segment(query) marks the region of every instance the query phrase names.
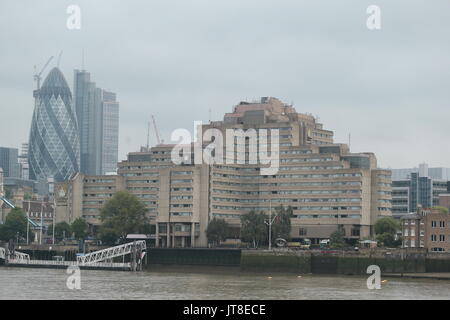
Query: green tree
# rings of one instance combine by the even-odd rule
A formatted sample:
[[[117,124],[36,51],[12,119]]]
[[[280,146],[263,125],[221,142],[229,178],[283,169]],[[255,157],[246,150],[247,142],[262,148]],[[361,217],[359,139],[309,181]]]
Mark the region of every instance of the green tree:
[[[146,216],[147,210],[146,206],[138,198],[127,191],[117,191],[111,199],[106,202],[100,212],[102,224],[100,228],[100,237],[102,240],[111,241],[111,238],[115,237],[124,239],[127,234],[149,232],[150,228],[149,220]]]
[[[345,244],[344,232],[340,229],[338,230],[333,232],[330,236],[330,246],[333,248],[340,248],[344,247],[346,243]]]
[[[85,238],[87,236],[87,232],[88,226],[86,222],[83,218],[79,217],[73,221],[70,227],[71,232],[75,235],[74,236],[77,240],[81,240]]]
[[[5,197],[7,199],[11,199],[13,196],[13,192],[12,187],[8,186],[6,186],[4,187]]]
[[[448,214],[449,212],[449,208],[441,206],[435,206],[433,207],[432,208],[432,209],[440,211],[442,213]]]
[[[399,242],[396,238],[396,232],[400,229],[400,225],[397,220],[391,217],[383,217],[378,220],[375,225],[375,230],[376,238],[378,242],[381,246],[394,247],[399,246]]]
[[[266,215],[262,212],[258,213],[253,210],[248,213],[241,216],[241,240],[245,242],[249,242],[253,243],[253,247],[257,248],[261,242],[262,243],[267,242],[268,234],[267,226],[265,223]]]
[[[102,225],[99,232],[99,237],[104,245],[115,245],[117,240],[120,238],[120,234],[115,230],[113,228]]]
[[[17,239],[17,233],[19,233],[19,239],[26,239],[27,229],[27,219],[25,214],[21,208],[13,208],[6,218],[4,224],[0,226],[0,240],[7,241],[11,239]],[[31,237],[33,233],[29,232],[29,236]]]
[[[64,238],[65,237],[70,237],[72,232],[71,227],[67,222],[60,222],[55,225],[55,238],[60,240]],[[53,224],[51,224],[48,228],[48,235],[52,236],[53,234]]]
[[[220,242],[225,240],[227,236],[229,227],[228,223],[223,219],[219,219],[213,218],[209,223],[206,231],[208,240],[208,242],[213,244],[214,245],[218,245]]]
[[[291,226],[291,218],[293,215],[293,211],[291,206],[285,208],[281,205],[275,209],[276,213],[275,218],[272,214],[272,219],[274,219],[271,229],[271,237],[272,243],[278,238],[282,238],[288,241],[290,240]]]

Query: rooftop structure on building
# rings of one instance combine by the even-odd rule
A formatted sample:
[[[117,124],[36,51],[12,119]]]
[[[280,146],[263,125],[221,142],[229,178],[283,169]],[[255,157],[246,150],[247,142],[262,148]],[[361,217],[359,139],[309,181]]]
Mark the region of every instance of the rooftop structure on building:
[[[399,180],[409,179],[412,173],[418,173],[420,177],[428,177],[435,180],[441,180],[450,181],[450,168],[440,167],[435,167],[429,168],[428,164],[422,162],[418,167],[410,168],[396,169],[392,169],[392,181]]]

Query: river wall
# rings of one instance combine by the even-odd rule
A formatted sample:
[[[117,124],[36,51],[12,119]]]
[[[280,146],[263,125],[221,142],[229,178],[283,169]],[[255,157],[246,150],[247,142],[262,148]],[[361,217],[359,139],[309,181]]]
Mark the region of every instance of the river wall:
[[[256,272],[279,272],[304,274],[308,273],[319,274],[337,274],[354,275],[365,274],[369,265],[378,265],[383,273],[413,273],[436,272],[450,272],[450,254],[435,254],[401,250],[389,251],[347,252],[279,251],[220,249],[160,249],[150,249],[144,267],[149,269],[153,265],[193,265],[216,266],[232,266],[239,267],[241,271]]]
[[[190,266],[195,269],[201,267],[233,267],[244,272],[272,272],[305,274],[309,273],[318,274],[333,274],[356,275],[366,274],[367,267],[371,265],[378,265],[383,273],[420,273],[431,272],[435,273],[450,272],[450,253],[427,253],[422,250],[411,250],[397,249],[393,250],[377,249],[355,252],[351,251],[289,250],[276,250],[272,251],[262,250],[183,248],[148,248],[146,256],[143,261],[143,269],[151,269],[157,266],[167,267],[172,266]],[[54,256],[63,256],[65,261],[75,261],[77,250],[72,248],[58,248],[58,250],[40,250],[36,248],[23,248],[19,251],[29,254],[32,260],[52,260]],[[116,262],[128,262],[130,257],[120,258]],[[4,263],[0,258],[0,266]]]

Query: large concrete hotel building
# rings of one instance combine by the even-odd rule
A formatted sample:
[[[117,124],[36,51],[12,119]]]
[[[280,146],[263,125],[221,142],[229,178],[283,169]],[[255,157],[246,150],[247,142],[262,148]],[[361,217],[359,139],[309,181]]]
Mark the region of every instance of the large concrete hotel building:
[[[251,129],[279,129],[279,169],[275,174],[263,175],[261,170],[265,165],[248,163],[248,146],[252,139],[236,140],[245,143],[247,157],[245,163],[200,164],[190,163],[194,153],[184,154],[186,160],[183,164],[175,165],[170,157],[174,145],[158,145],[145,152],[128,153],[128,159],[119,163],[118,175],[102,176],[75,175],[69,182],[57,185],[57,219],[70,221],[81,216],[94,226],[99,224],[99,209],[117,190],[126,189],[146,203],[151,221],[156,227],[156,245],[163,247],[207,247],[206,229],[209,221],[215,217],[224,218],[232,227],[231,237],[239,238],[240,216],[252,210],[265,211],[280,205],[293,207],[291,238],[295,240],[310,239],[314,243],[327,238],[339,228],[343,230],[346,238],[355,240],[372,236],[374,232],[373,227],[377,219],[382,216],[391,215],[391,174],[389,170],[378,169],[375,155],[371,153],[350,153],[348,145],[333,143],[333,131],[325,130],[312,115],[297,113],[293,107],[273,98],[265,97],[256,102],[242,102],[233,108],[233,112],[225,114],[223,121],[214,121],[200,127],[203,133],[212,128],[225,133],[225,129],[242,129],[244,133]],[[231,154],[228,149],[225,155],[236,154],[236,149]],[[204,146],[211,142],[204,139]]]

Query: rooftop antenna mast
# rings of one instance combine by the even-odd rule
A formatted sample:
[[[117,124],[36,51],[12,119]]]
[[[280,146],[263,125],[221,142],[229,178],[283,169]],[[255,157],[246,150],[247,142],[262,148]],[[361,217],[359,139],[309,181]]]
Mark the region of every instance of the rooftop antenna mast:
[[[149,120],[148,125],[147,138],[147,142],[146,147],[147,151],[149,151],[150,145],[149,146],[150,140],[150,128],[151,124]]]
[[[51,56],[48,60],[46,64],[44,66],[39,73],[35,73],[34,78],[34,79],[37,83],[37,90],[41,89],[40,88],[41,75],[50,62],[53,58],[53,56]],[[36,71],[36,67],[35,65],[35,69]]]
[[[351,142],[351,134],[349,132],[348,140],[348,144],[350,150]]]
[[[161,144],[161,142],[158,130],[156,125],[156,121],[154,115],[151,115],[152,120],[155,134],[157,141],[158,144]]]

